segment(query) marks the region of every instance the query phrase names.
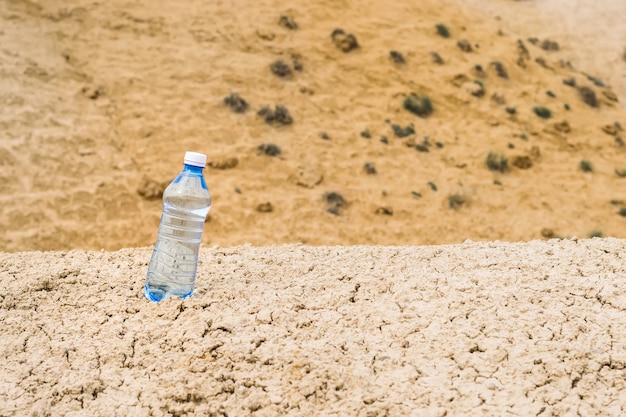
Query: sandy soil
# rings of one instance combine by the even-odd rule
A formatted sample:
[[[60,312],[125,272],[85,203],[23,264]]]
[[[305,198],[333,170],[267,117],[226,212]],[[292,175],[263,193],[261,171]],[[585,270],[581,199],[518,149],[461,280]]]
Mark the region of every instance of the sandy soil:
[[[502,21],[503,25],[516,33],[539,34],[559,42],[563,57],[584,72],[597,76],[609,83],[620,97],[626,96],[626,71],[623,70],[626,50],[626,24],[623,23],[626,18],[626,5],[620,0],[606,0],[600,3],[581,0],[552,0],[544,1],[522,0],[514,2],[507,0],[466,0],[461,3],[494,18],[494,23]]]
[[[0,1],[0,230],[0,251],[115,248],[153,245],[161,210],[159,192],[179,171],[185,149],[208,153],[211,164],[206,176],[215,201],[203,242],[218,245],[294,243],[323,244],[429,244],[498,239],[512,241],[557,236],[605,235],[626,238],[626,218],[617,214],[626,204],[624,181],[614,170],[626,170],[622,125],[626,126],[623,92],[626,63],[620,57],[626,42],[624,31],[625,5],[611,2],[590,9],[581,1],[571,2],[569,14],[531,2],[497,1],[490,2],[414,1],[249,1],[208,2],[199,0],[154,2],[26,1]],[[403,109],[403,101],[412,92],[429,96],[435,109],[431,116],[420,118]],[[264,106],[285,105],[294,121],[291,125],[267,124],[256,112]],[[360,47],[344,53],[330,38],[336,27],[355,36]],[[486,169],[486,158],[491,151],[508,157],[509,170],[503,173]],[[235,91],[251,105],[245,113],[234,113],[222,100]],[[577,86],[589,87],[597,96],[598,108],[584,104],[577,89],[562,82],[574,78]],[[291,68],[291,75],[281,79],[269,66],[279,59]],[[276,144],[283,152],[275,158],[257,150],[261,144]],[[326,203],[325,194],[338,192],[346,202],[344,207]],[[391,125],[414,127],[415,133],[399,139]],[[550,120],[536,117],[534,106],[545,106],[553,112]],[[293,31],[278,23],[283,14],[299,26]],[[449,28],[450,38],[440,37],[434,28],[440,22]],[[456,44],[465,38],[474,51],[464,53]],[[560,50],[541,49],[545,40],[558,42]],[[509,78],[500,78],[493,65],[500,61]],[[395,63],[389,52],[398,51],[406,62]],[[581,160],[589,162],[592,172],[580,171]],[[438,53],[444,64],[434,63],[432,53]]]
[[[0,0],[0,359],[0,416],[146,416],[225,415],[486,416],[620,416],[626,414],[626,304],[624,280],[626,240],[610,238],[423,246],[375,246],[449,243],[473,240],[522,240],[592,234],[626,238],[625,83],[626,4],[622,2],[471,0],[380,1],[122,1]],[[142,288],[161,210],[160,193],[181,168],[182,155],[189,149],[209,154],[207,179],[215,201],[203,239],[197,289],[193,299],[150,303],[143,298]],[[430,97],[435,111],[421,118],[402,108],[411,92]],[[293,123],[266,122],[257,111],[283,104]],[[236,92],[250,104],[246,112],[234,113],[223,99]],[[491,171],[485,162],[490,152],[508,159],[508,170]],[[359,246],[233,246],[248,242],[257,245],[288,243]],[[541,105],[551,110],[551,118],[539,118],[532,109]],[[437,23],[449,28],[449,38],[437,35]],[[349,50],[349,33],[360,47]],[[333,41],[331,34],[339,27],[345,32]]]
[[[152,303],[143,299],[142,288],[149,248],[104,252],[84,251],[0,254],[0,349],[3,367],[0,383],[0,416],[88,415],[221,416],[329,415],[378,416],[504,416],[620,416],[626,414],[626,297],[623,290],[626,242],[617,238],[520,243],[483,243],[422,247],[385,247],[377,246],[321,247],[298,246],[213,248],[203,249],[195,298]]]

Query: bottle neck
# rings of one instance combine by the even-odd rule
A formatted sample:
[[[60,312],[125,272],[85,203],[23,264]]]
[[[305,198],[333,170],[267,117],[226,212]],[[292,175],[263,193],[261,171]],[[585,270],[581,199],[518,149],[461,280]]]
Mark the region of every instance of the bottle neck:
[[[201,167],[186,164],[185,163],[183,172],[186,172],[192,174],[198,175],[202,175],[203,168]]]

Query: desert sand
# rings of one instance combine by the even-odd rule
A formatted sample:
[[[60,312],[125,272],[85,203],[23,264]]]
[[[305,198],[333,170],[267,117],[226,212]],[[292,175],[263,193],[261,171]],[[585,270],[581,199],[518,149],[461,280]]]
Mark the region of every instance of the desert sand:
[[[224,416],[327,415],[346,416],[620,416],[626,414],[626,302],[624,288],[626,236],[625,83],[626,2],[476,0],[410,1],[114,1],[0,0],[0,254],[0,416]],[[144,299],[142,289],[161,211],[160,193],[180,170],[186,149],[208,154],[206,176],[214,201],[203,238],[196,291],[193,298],[152,303]],[[404,101],[428,97],[434,111],[420,116],[406,110]]]
[[[170,299],[158,304],[144,300],[142,290],[149,249],[126,249],[115,252],[82,251],[0,254],[1,309],[3,369],[0,381],[0,414],[5,416],[42,415],[265,416],[285,415],[390,416],[506,416],[622,416],[626,411],[626,344],[626,298],[623,290],[626,243],[623,239],[592,239],[521,243],[467,243],[456,245],[409,247],[354,246],[346,247],[292,246],[215,248],[202,250],[196,294],[189,300]]]
[[[207,153],[211,164],[205,173],[215,201],[203,242],[210,245],[306,243],[312,245],[382,244],[386,245],[460,243],[466,239],[520,241],[545,238],[600,235],[626,238],[624,178],[615,173],[625,174],[625,90],[626,4],[610,1],[592,7],[579,0],[552,8],[534,1],[392,1],[249,2],[241,0],[222,2],[188,1],[71,3],[54,1],[5,1],[0,4],[2,54],[0,86],[2,101],[0,153],[1,251],[121,248],[153,245],[161,211],[160,191],[181,169],[185,150]],[[421,118],[403,109],[403,100],[413,92],[430,97],[435,111]],[[258,110],[284,104],[293,123],[266,123]],[[359,47],[344,53],[330,38],[337,27],[356,38]],[[235,92],[250,105],[247,111],[235,114],[223,100]],[[506,172],[488,170],[486,160],[489,153],[499,154],[509,162]],[[578,89],[586,86],[596,97],[596,108],[585,104]],[[339,193],[345,202],[341,208],[324,200],[330,193]],[[550,109],[551,117],[543,120],[532,111],[539,105]],[[258,148],[272,143],[282,151],[273,157]],[[270,66],[280,60],[287,68],[276,76]],[[436,24],[448,27],[448,39],[437,34]],[[392,127],[414,130],[400,139]],[[473,50],[465,53],[457,44],[464,40]],[[494,63],[499,63],[507,78],[500,77]],[[390,56],[395,50],[405,63]]]

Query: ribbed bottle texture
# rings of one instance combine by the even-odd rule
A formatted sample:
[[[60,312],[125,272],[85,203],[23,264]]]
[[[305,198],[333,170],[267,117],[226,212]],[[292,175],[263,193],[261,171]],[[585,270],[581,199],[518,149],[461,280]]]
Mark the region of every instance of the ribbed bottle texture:
[[[144,290],[146,298],[157,302],[172,296],[184,298],[192,295],[195,283],[199,250],[205,219],[211,207],[211,197],[202,174],[203,167],[185,164],[185,168],[166,189],[163,196],[163,210],[157,238],[149,266]]]

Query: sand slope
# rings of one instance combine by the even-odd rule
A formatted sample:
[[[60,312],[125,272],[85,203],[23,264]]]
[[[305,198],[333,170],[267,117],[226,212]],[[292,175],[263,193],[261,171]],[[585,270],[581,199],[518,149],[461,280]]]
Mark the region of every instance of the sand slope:
[[[536,242],[521,244],[485,243],[424,247],[318,247],[298,246],[214,248],[202,250],[197,292],[193,298],[154,304],[143,299],[142,287],[150,252],[148,248],[105,252],[0,253],[0,351],[3,367],[0,389],[0,414],[4,416],[83,415],[143,415],[166,416],[201,415],[283,415],[434,416],[571,415],[620,416],[626,412],[625,364],[626,300],[623,289],[626,241],[613,239]]]
[[[520,1],[502,0],[459,0],[460,4],[471,7],[493,17],[497,21],[503,21],[505,26],[517,33],[535,34],[548,37],[560,43],[564,58],[586,73],[594,74],[612,85],[619,96],[626,96],[626,72],[624,72],[626,47],[626,25],[622,24],[626,16],[626,6],[621,0],[606,0],[601,3],[590,2],[583,0],[554,0],[542,1],[524,0]]]
[[[260,1],[188,1],[130,2],[119,0],[103,2],[1,1],[0,5],[0,100],[4,109],[0,115],[0,250],[114,249],[153,245],[161,209],[158,193],[179,171],[185,149],[208,153],[212,166],[206,173],[215,201],[203,243],[220,245],[289,243],[326,244],[430,244],[482,240],[527,240],[551,236],[587,236],[593,233],[626,238],[626,220],[617,213],[626,206],[623,180],[614,169],[626,170],[624,141],[625,113],[617,77],[604,79],[604,74],[623,74],[626,61],[603,61],[603,75],[573,57],[592,56],[615,41],[610,20],[597,19],[596,36],[585,41],[560,33],[567,25],[548,26],[526,2],[493,2],[514,8],[515,22],[500,10],[460,7],[457,1]],[[436,111],[428,118],[418,117],[401,108],[404,97],[413,92],[430,96]],[[265,105],[285,104],[294,120],[290,126],[270,125],[255,113]],[[346,54],[332,44],[331,34],[337,27],[355,35],[360,47]],[[491,151],[509,158],[509,173],[489,172],[484,161]],[[599,107],[586,106],[575,88],[563,84],[564,78],[595,91]],[[249,111],[236,115],[222,101],[235,91],[250,103]],[[348,204],[336,215],[328,212],[325,194],[339,192]],[[559,41],[559,51],[547,51],[528,41],[529,37]],[[269,67],[280,59],[293,69],[291,77],[279,78]],[[258,152],[257,146],[270,143],[281,147],[281,156],[273,157]],[[414,127],[415,133],[401,139],[394,134],[393,125]],[[533,106],[548,106],[553,116],[545,121],[533,113]],[[296,31],[279,25],[280,15],[288,15],[299,25]],[[437,36],[435,24],[447,25],[451,37]],[[508,79],[499,77],[493,67],[497,60],[507,71]],[[405,64],[396,64],[389,56],[392,49],[403,55]],[[474,51],[464,53],[456,43],[465,39]],[[593,173],[579,170],[583,159],[592,165]],[[439,53],[444,64],[434,62],[431,53]],[[377,172],[369,175],[364,168],[368,162]],[[604,86],[595,85],[588,77],[596,77]],[[295,71],[294,59],[303,66]],[[611,16],[622,16],[616,7]]]

